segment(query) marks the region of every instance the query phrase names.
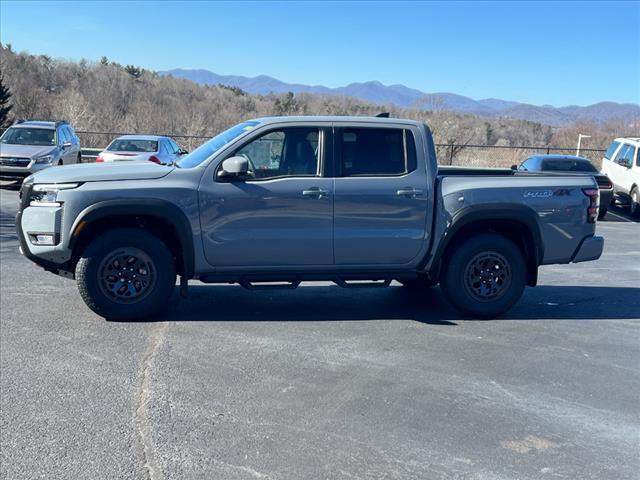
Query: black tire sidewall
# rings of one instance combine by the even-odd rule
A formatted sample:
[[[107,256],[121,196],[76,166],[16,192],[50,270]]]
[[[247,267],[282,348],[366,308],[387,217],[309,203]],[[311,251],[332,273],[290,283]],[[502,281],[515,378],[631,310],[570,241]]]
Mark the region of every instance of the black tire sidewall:
[[[144,319],[156,314],[165,307],[174,289],[176,277],[176,272],[173,258],[168,248],[158,237],[140,229],[117,229],[99,236],[85,249],[76,266],[76,278],[81,296],[92,310],[107,319],[118,320]],[[138,302],[129,304],[118,304],[109,299],[101,290],[99,286],[98,271],[100,264],[107,254],[121,247],[135,247],[146,253],[153,261],[157,277],[156,283],[152,290],[147,297]]]
[[[526,282],[526,265],[522,251],[510,240],[500,234],[481,234],[456,245],[446,261],[441,282],[441,287],[446,299],[463,313],[477,318],[492,318],[505,312],[517,302],[523,293]],[[469,263],[476,255],[486,252],[496,252],[503,256],[508,263],[512,273],[511,284],[506,293],[495,301],[487,302],[478,301],[469,294],[464,286],[466,270]]]

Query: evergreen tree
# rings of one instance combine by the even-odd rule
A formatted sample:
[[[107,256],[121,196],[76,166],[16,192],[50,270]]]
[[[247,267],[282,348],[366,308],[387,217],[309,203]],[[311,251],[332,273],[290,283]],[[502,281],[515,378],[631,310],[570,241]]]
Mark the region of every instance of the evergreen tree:
[[[134,66],[135,65],[127,65],[123,68],[127,73],[135,78],[140,78],[144,72],[142,68]]]
[[[0,128],[3,128],[9,125],[12,121],[9,114],[13,107],[9,102],[11,97],[11,94],[8,87],[4,83],[4,79],[0,73]]]

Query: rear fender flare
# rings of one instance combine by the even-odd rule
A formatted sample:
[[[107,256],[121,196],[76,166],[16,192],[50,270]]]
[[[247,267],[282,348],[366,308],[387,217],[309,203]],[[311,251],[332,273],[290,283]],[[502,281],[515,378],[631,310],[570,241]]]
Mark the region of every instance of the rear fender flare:
[[[530,271],[530,279],[529,284],[535,284],[537,277],[537,267],[542,263],[544,256],[544,245],[537,214],[533,209],[524,205],[503,204],[472,206],[461,211],[454,215],[450,226],[446,231],[434,254],[431,270],[437,277],[444,254],[447,249],[456,238],[458,233],[465,227],[474,223],[485,223],[505,221],[517,222],[525,226],[531,235],[533,255],[526,259],[527,265]]]

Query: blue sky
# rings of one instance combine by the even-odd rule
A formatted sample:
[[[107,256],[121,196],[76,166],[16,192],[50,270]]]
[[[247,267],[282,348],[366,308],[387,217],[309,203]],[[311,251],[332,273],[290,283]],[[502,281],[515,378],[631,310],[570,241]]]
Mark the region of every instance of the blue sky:
[[[122,64],[135,64],[149,69],[202,68],[219,73],[251,76],[266,74],[291,83],[319,84],[334,87],[358,81],[378,80],[385,84],[402,84],[428,92],[451,92],[478,99],[491,97],[537,104],[566,105],[585,105],[605,100],[640,103],[640,2],[631,2],[369,2],[272,2],[248,3],[147,1],[143,2],[22,2],[1,0],[0,5],[0,40],[13,46],[14,50],[70,59],[98,59],[103,55]]]

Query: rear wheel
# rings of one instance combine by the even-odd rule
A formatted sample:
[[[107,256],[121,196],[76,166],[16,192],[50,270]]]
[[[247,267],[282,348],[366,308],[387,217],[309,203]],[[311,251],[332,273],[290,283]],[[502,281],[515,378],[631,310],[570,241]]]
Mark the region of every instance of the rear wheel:
[[[62,166],[63,165],[63,161],[64,160],[60,159],[57,164],[58,166]]]
[[[630,194],[630,213],[632,217],[636,218],[640,218],[640,194],[637,186],[633,188]]]
[[[526,282],[526,266],[522,252],[512,241],[498,234],[481,234],[467,240],[456,246],[445,262],[443,274],[440,284],[445,298],[463,313],[481,318],[492,318],[505,312],[513,306],[522,295]]]
[[[99,236],[86,248],[76,266],[75,273],[79,291],[86,304],[96,313],[106,318],[117,320],[142,319],[153,315],[165,308],[175,286],[176,274],[174,260],[167,246],[155,236],[145,231],[137,229],[117,229]]]
[[[77,158],[77,162],[78,164],[82,163],[82,157],[81,153],[79,153]]]

